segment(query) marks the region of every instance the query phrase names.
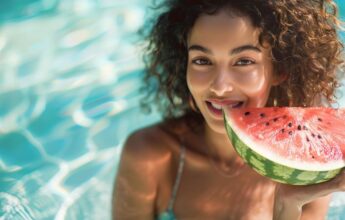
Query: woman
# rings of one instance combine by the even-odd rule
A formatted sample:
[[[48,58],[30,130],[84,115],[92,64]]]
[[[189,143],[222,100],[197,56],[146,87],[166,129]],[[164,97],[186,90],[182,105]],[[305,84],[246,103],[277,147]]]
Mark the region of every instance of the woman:
[[[336,77],[336,72],[343,63],[341,55],[342,45],[337,37],[336,5],[332,0],[243,0],[239,1],[223,0],[171,0],[164,3],[165,10],[158,18],[149,36],[146,60],[147,68],[145,82],[150,94],[146,100],[146,108],[153,97],[165,117],[162,122],[135,132],[126,140],[114,189],[113,210],[114,219],[253,219],[324,219],[330,199],[330,193],[345,190],[345,173],[341,174],[331,181],[311,186],[290,186],[277,183],[259,175],[244,164],[234,151],[225,131],[223,119],[219,112],[225,105],[234,108],[276,106],[307,106],[324,105],[334,102],[334,93],[339,84]]]

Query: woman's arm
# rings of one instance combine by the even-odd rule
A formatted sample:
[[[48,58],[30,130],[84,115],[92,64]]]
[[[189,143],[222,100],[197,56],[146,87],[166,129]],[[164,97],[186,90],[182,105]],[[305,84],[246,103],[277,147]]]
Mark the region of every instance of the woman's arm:
[[[328,210],[329,205],[331,198],[331,196],[329,195],[324,197],[323,197],[314,201],[303,206],[301,220],[311,220],[309,219],[316,220],[325,220]]]
[[[113,195],[112,214],[114,220],[136,220],[140,219],[145,220],[154,220],[155,202],[157,196],[158,174],[160,171],[161,164],[159,164],[161,160],[161,154],[156,149],[154,142],[145,132],[137,132],[129,137],[125,144],[121,157],[118,173],[114,187]]]
[[[274,215],[273,219],[276,220],[282,220],[286,219],[289,220],[293,219],[298,220],[298,219],[303,220],[324,220],[326,215],[327,215],[328,208],[331,196],[326,196],[321,198],[307,204],[306,204],[302,207],[291,202],[287,201],[284,202],[275,200]]]
[[[302,212],[302,208],[301,206],[296,204],[297,203],[290,202],[286,199],[283,197],[281,197],[275,196],[274,206],[273,215],[273,220],[299,220],[301,216]]]

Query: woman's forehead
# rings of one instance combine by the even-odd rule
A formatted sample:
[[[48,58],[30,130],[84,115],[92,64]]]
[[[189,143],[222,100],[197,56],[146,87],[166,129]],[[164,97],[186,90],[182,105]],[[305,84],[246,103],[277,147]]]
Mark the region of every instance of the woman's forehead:
[[[197,19],[188,36],[188,45],[195,44],[210,45],[214,45],[221,44],[225,47],[227,43],[230,46],[234,44],[250,44],[257,45],[259,37],[260,31],[259,29],[254,27],[251,22],[249,17],[245,16],[236,16],[224,10],[212,15],[203,14]]]

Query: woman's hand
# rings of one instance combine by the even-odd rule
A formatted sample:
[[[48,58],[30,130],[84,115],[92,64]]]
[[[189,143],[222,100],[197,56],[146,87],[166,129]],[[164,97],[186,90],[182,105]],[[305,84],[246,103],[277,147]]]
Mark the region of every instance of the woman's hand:
[[[328,195],[331,193],[341,191],[345,191],[345,170],[342,170],[335,178],[329,181],[322,183],[313,185],[305,186],[298,186],[282,184],[277,184],[275,192],[275,199],[273,217],[274,220],[284,220],[299,219],[302,213],[302,207],[307,204],[317,199]]]

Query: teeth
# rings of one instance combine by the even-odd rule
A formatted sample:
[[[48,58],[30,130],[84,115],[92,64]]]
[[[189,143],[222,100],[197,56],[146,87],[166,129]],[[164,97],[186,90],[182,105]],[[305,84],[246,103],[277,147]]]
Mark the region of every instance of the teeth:
[[[242,102],[239,102],[230,106],[233,108],[238,107],[241,103]]]
[[[216,109],[221,110],[222,109],[221,105],[216,105],[218,104],[211,103],[212,106]]]
[[[211,102],[212,107],[218,110],[221,110],[222,108],[222,106]],[[237,103],[230,105],[227,106],[229,107],[234,108],[241,107],[239,106],[243,103],[241,102],[237,102]]]

